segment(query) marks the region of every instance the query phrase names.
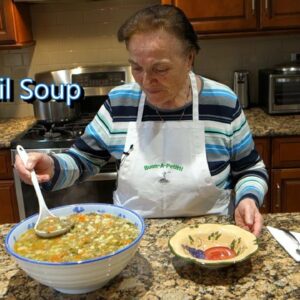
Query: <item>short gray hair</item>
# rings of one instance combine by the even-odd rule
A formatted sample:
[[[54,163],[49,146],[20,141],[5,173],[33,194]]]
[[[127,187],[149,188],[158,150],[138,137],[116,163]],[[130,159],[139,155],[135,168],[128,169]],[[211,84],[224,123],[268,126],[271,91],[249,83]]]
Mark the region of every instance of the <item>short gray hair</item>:
[[[197,35],[189,21],[182,10],[172,5],[155,5],[153,6],[147,7],[138,11],[126,21],[120,28],[118,32],[118,40],[121,42],[125,41],[126,45],[127,45],[130,39],[134,34],[139,33],[149,32],[162,29],[178,38],[183,44],[186,52],[194,51],[198,54],[199,48]]]

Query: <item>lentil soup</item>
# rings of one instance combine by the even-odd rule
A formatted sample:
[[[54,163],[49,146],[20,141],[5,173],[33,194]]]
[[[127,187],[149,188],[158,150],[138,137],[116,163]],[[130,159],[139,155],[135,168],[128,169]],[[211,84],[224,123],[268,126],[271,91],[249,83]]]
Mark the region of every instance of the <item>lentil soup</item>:
[[[107,255],[119,250],[132,242],[136,239],[139,233],[139,229],[132,223],[126,219],[118,217],[107,213],[103,214],[90,213],[86,214],[74,214],[69,216],[70,221],[74,223],[74,227],[67,233],[61,236],[50,238],[42,238],[37,236],[33,228],[26,231],[16,242],[14,248],[15,252],[24,257],[38,261],[57,262],[72,262],[90,259]]]

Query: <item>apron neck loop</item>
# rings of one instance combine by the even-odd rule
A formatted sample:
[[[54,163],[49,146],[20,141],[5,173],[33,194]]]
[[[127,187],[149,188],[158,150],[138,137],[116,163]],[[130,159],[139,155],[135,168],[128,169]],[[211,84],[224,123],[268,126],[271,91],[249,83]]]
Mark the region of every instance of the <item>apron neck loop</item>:
[[[137,119],[137,123],[141,123],[143,114],[144,107],[146,96],[144,92],[142,91],[140,98],[138,109]]]
[[[191,71],[190,70],[189,75],[191,83],[193,99],[193,121],[198,121],[199,117],[199,93],[197,85],[196,75]]]
[[[198,99],[199,92],[197,86],[197,82],[195,74],[191,71],[189,73],[190,83],[191,81],[193,107],[193,119],[194,121],[198,120],[199,116],[199,112]],[[139,103],[138,110],[137,119],[137,123],[141,123],[143,114],[144,107],[146,96],[144,92],[142,91]]]

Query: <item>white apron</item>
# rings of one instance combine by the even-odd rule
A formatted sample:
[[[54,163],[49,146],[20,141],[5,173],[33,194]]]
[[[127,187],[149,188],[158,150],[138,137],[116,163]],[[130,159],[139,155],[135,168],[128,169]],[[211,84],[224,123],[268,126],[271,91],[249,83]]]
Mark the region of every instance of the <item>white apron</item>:
[[[144,217],[153,218],[195,216],[207,214],[227,214],[231,212],[230,190],[218,189],[213,182],[209,169],[206,156],[205,145],[204,124],[199,120],[198,91],[195,73],[190,72],[190,76],[193,98],[193,120],[175,121],[148,121],[142,122],[142,118],[145,100],[145,93],[141,94],[138,110],[137,121],[129,123],[124,152],[128,153],[123,155],[118,175],[118,184],[117,189],[114,193],[114,204],[134,210]]]

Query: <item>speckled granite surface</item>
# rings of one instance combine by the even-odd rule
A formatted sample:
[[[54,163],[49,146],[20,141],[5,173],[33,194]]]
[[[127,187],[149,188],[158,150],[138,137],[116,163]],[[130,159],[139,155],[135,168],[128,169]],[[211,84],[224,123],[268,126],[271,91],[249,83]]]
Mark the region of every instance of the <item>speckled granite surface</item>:
[[[203,223],[229,223],[230,219],[226,217],[209,216],[189,219],[168,219],[146,220],[147,226],[146,233],[140,245],[138,253],[122,272],[103,288],[91,293],[83,295],[64,295],[31,279],[21,270],[15,264],[6,253],[3,244],[3,239],[12,225],[0,225],[0,299],[72,299],[76,300],[91,299],[145,299],[149,300],[160,299],[164,300],[221,299],[300,299],[300,265],[293,260],[279,245],[265,227],[259,240],[259,249],[250,260],[241,263],[235,266],[219,270],[207,270],[174,257],[168,247],[168,240],[173,233],[179,229],[188,225]],[[282,214],[265,215],[265,225],[280,226],[298,231],[300,230],[300,213]]]
[[[27,117],[25,118],[18,118],[0,119],[0,149],[3,148],[10,148],[10,143],[16,136],[24,131],[30,127],[36,122],[35,118],[31,117]]]
[[[265,113],[262,109],[258,108],[253,108],[249,109],[245,109],[244,111],[248,121],[250,127],[254,136],[274,136],[295,135],[300,135],[300,114],[290,115],[271,116],[271,115]]]

